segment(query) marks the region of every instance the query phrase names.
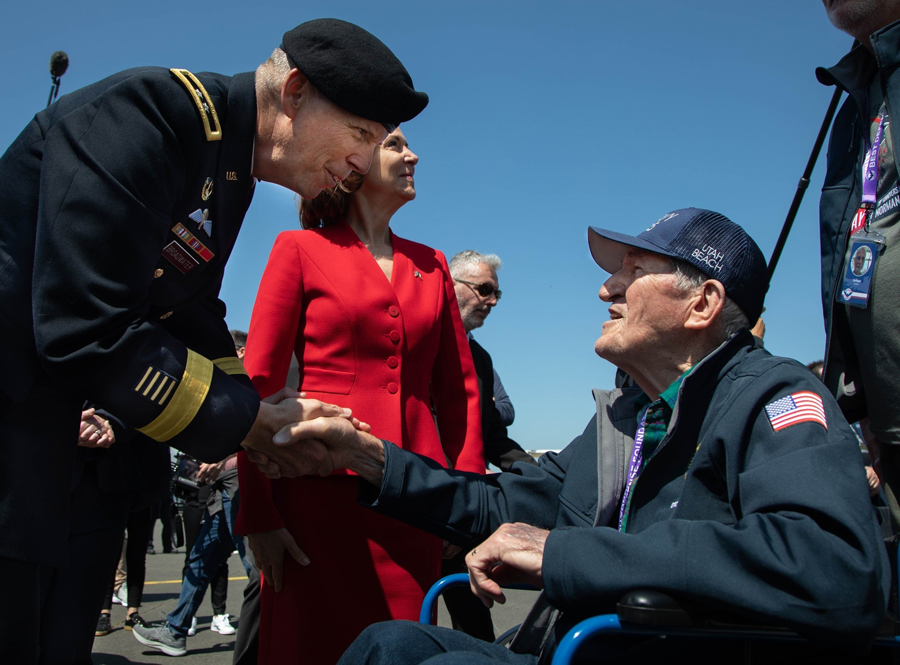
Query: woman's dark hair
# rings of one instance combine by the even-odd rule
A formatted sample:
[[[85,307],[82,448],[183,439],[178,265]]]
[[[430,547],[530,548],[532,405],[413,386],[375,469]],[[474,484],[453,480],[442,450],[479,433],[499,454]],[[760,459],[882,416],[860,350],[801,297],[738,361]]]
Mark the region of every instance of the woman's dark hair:
[[[361,187],[364,177],[361,173],[353,171],[348,177],[332,189],[324,190],[313,199],[301,199],[299,213],[301,227],[305,229],[323,228],[331,225],[340,220],[345,219],[351,196]]]

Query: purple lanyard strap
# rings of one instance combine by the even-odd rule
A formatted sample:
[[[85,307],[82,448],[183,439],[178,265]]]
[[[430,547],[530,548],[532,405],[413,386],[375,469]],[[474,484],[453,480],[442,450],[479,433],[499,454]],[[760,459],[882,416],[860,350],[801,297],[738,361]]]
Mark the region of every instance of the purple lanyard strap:
[[[642,466],[642,448],[645,434],[647,413],[650,405],[648,404],[641,413],[639,421],[639,425],[635,436],[632,457],[630,463],[628,475],[621,505],[618,526],[618,530],[622,530],[624,520],[630,497],[630,492],[633,484]]]
[[[866,153],[862,171],[862,201],[852,222],[849,237],[868,227],[870,215],[875,208],[877,200],[877,188],[879,173],[879,155],[881,143],[883,139],[884,128],[886,117],[886,109],[883,109],[878,118],[878,127],[873,145],[869,145],[868,130],[864,134]],[[867,96],[867,108],[868,106],[868,94]]]
[[[877,187],[879,172],[879,153],[882,140],[885,121],[885,113],[883,110],[878,119],[879,124],[873,144],[870,147],[866,136],[867,153],[863,171],[863,190],[862,201],[865,205],[874,207],[876,200]]]

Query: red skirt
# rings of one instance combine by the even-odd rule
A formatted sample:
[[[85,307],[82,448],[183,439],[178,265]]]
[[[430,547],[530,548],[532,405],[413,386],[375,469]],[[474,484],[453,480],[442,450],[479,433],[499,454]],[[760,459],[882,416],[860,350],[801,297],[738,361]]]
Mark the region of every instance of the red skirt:
[[[439,577],[442,548],[441,539],[357,505],[358,477],[337,475],[324,478],[306,477],[272,482],[273,499],[289,530],[310,561],[309,566],[300,566],[286,553],[283,590],[278,594],[266,583],[262,584],[259,644],[259,663],[279,665],[285,663],[334,664],[364,628],[376,622],[397,619],[417,620],[422,601],[428,589]]]

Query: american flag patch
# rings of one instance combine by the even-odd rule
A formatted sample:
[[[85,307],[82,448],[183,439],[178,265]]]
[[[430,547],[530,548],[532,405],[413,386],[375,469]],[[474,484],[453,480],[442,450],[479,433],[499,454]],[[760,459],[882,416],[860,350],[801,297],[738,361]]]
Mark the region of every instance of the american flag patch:
[[[766,406],[765,410],[773,428],[776,432],[790,426],[804,422],[817,422],[827,430],[827,423],[822,399],[818,394],[808,391],[800,391],[774,401]]]

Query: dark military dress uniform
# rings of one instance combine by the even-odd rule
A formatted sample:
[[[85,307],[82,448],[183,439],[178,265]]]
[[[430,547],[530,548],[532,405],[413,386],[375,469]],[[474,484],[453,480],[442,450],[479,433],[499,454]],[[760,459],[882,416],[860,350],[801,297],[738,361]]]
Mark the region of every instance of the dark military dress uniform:
[[[251,169],[256,122],[255,78],[252,72],[231,77],[145,67],[122,72],[66,96],[34,118],[0,159],[0,425],[0,563],[21,582],[5,586],[0,602],[0,636],[6,648],[34,644],[29,613],[40,607],[38,569],[65,565],[67,514],[81,405],[85,399],[115,414],[125,425],[156,441],[166,442],[202,460],[217,461],[236,451],[256,418],[260,401],[234,353],[234,344],[224,322],[225,306],[218,298],[223,272],[253,193]],[[33,656],[23,650],[21,662],[29,662]],[[140,446],[142,436],[127,443]]]

